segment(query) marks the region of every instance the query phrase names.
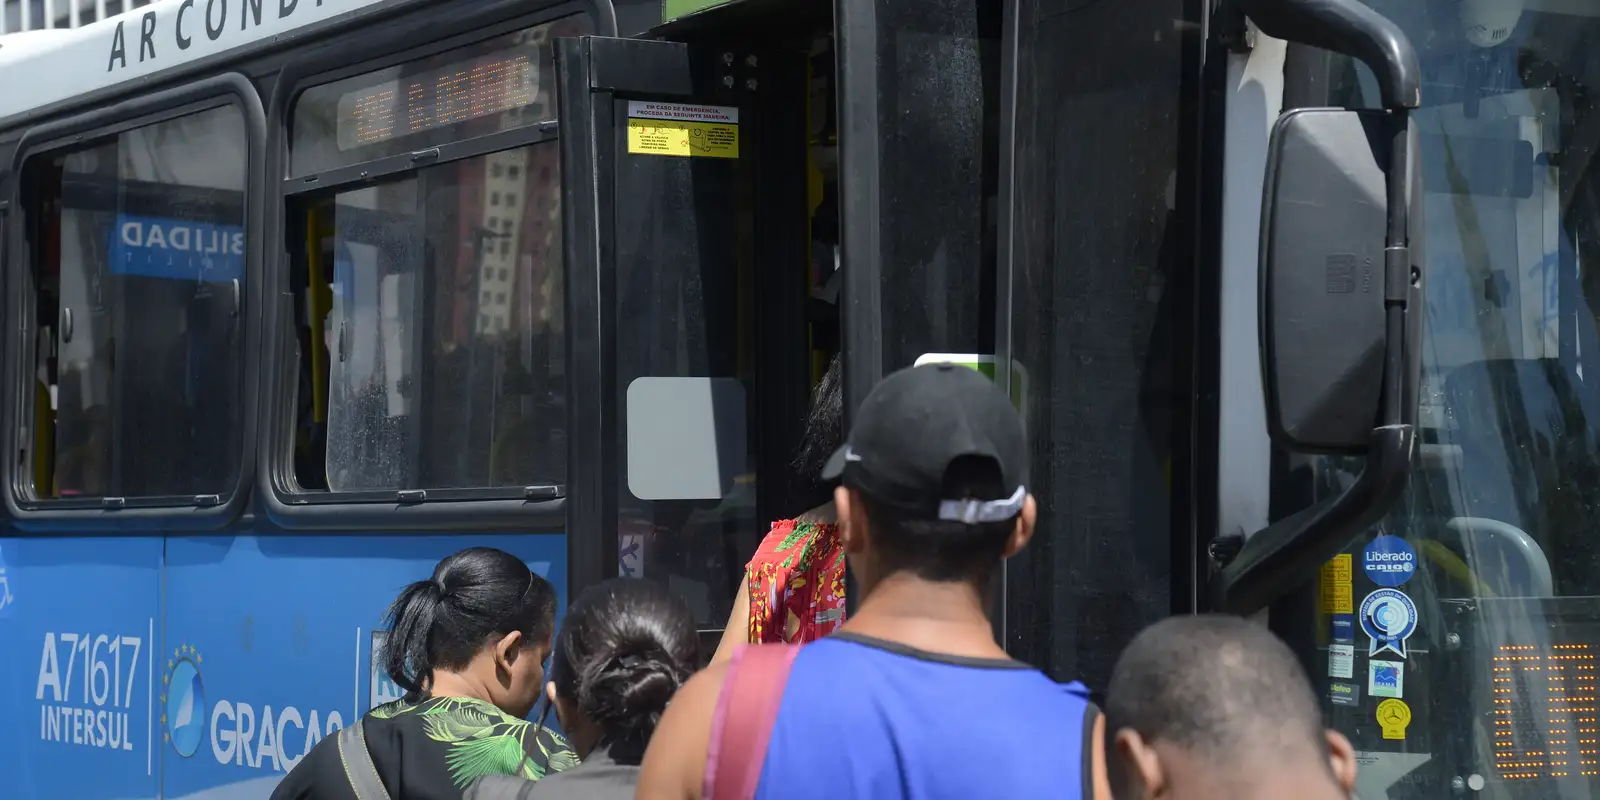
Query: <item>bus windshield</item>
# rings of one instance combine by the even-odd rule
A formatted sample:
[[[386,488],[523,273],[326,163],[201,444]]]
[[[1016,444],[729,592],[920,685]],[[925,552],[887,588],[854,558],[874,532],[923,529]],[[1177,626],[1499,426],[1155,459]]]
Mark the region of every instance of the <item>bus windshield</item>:
[[[1412,118],[1421,142],[1424,191],[1420,244],[1426,277],[1419,446],[1406,495],[1389,516],[1322,568],[1317,597],[1318,673],[1331,723],[1351,737],[1361,755],[1360,797],[1423,798],[1463,795],[1509,798],[1590,797],[1600,785],[1600,478],[1600,270],[1600,181],[1593,163],[1600,141],[1600,4],[1570,0],[1462,0],[1458,2],[1368,1],[1405,30],[1418,49],[1424,75],[1423,106]],[[1303,104],[1376,107],[1378,94],[1370,71],[1341,56],[1290,54],[1289,87],[1309,87]],[[1316,495],[1327,496],[1353,481],[1356,465],[1328,457],[1311,464]]]

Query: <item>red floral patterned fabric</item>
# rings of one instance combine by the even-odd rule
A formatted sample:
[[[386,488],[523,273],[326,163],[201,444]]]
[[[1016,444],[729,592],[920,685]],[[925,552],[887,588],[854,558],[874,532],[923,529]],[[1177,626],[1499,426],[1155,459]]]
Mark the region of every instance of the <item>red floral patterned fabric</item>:
[[[748,642],[753,643],[808,643],[831,633],[843,623],[845,616],[845,558],[837,527],[831,524],[782,520],[775,523],[747,566],[748,593],[750,600]]]

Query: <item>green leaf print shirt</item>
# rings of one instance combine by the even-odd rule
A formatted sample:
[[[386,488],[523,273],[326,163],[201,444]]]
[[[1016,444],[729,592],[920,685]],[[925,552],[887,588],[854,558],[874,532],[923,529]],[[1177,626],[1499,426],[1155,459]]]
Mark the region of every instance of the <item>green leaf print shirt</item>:
[[[510,716],[484,700],[440,696],[414,704],[398,701],[373,709],[365,718],[367,744],[379,775],[393,800],[461,800],[465,789],[478,777],[494,774],[512,775],[534,780],[577,764],[577,758],[564,739],[546,728],[538,731],[527,721]],[[336,737],[328,737],[317,744],[288,775],[272,795],[273,800],[350,800],[354,798],[337,748]]]

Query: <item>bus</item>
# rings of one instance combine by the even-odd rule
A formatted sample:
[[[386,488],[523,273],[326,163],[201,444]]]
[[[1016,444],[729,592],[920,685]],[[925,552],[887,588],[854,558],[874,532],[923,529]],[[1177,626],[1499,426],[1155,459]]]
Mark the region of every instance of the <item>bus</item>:
[[[819,490],[792,466],[814,381],[842,353],[847,416],[883,374],[916,363],[951,360],[986,372],[1012,393],[1030,432],[1040,534],[995,580],[996,633],[1015,657],[1103,690],[1118,651],[1142,626],[1173,614],[1213,611],[1258,616],[1300,655],[1332,725],[1357,744],[1360,798],[1587,797],[1600,785],[1595,660],[1600,650],[1600,537],[1582,533],[1600,502],[1600,395],[1587,389],[1599,352],[1586,259],[1600,237],[1600,192],[1587,174],[1600,141],[1600,5],[1582,0],[849,0],[0,0],[0,497],[0,766],[8,798],[261,798],[317,742],[397,693],[374,666],[385,604],[451,551],[488,544],[522,557],[564,597],[617,573],[661,581],[690,604],[709,643],[720,634],[747,559],[771,522],[809,507]]]

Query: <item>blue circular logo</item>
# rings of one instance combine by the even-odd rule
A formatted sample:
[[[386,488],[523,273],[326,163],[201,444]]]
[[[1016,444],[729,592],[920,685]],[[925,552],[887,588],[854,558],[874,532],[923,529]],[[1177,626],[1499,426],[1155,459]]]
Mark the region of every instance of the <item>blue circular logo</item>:
[[[1396,589],[1385,588],[1376,590],[1364,599],[1359,609],[1360,623],[1364,632],[1372,639],[1369,656],[1387,650],[1405,658],[1405,642],[1414,633],[1417,623],[1417,613],[1414,604],[1408,596]]]
[[[1375,584],[1385,587],[1398,587],[1410,579],[1416,571],[1416,555],[1411,546],[1402,538],[1390,535],[1379,535],[1367,546],[1362,557],[1362,565],[1366,574]]]
[[[164,704],[164,716],[165,732],[175,751],[182,757],[190,757],[197,751],[202,740],[206,719],[204,690],[202,680],[197,666],[190,658],[185,657],[175,663],[168,676]]]

